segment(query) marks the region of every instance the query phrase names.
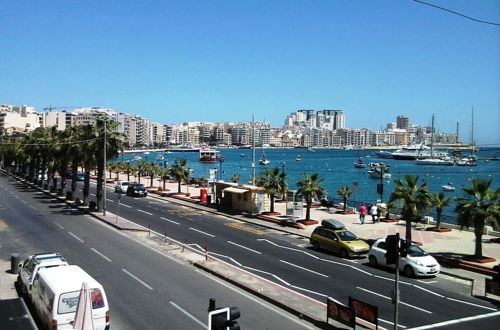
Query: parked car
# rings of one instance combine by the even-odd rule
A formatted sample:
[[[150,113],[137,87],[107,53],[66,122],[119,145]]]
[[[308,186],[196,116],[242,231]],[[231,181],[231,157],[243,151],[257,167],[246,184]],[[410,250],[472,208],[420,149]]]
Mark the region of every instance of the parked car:
[[[85,177],[84,173],[78,172],[77,175],[77,181],[84,181]],[[66,178],[68,179],[72,179],[72,172],[70,171],[69,170],[66,174]]]
[[[322,220],[322,225],[317,227],[313,232],[310,239],[310,242],[316,250],[324,249],[339,254],[343,258],[349,257],[362,256],[369,252],[370,248],[368,244],[361,240],[353,233],[345,229],[344,225],[340,222],[332,219]]]
[[[143,184],[130,184],[127,189],[126,192],[127,196],[147,196],[147,192]]]
[[[33,285],[33,306],[40,322],[46,329],[73,329],[73,324],[75,320],[75,316],[78,306],[79,298],[83,281],[87,284],[90,291],[90,297],[92,309],[89,315],[92,319],[91,328],[97,330],[108,330],[110,326],[110,320],[109,307],[105,291],[102,285],[82,269],[74,264],[70,266],[41,270],[35,278]]]
[[[29,256],[20,266],[20,271],[17,280],[18,287],[22,295],[23,295],[29,298],[32,288],[33,280],[39,270],[47,268],[62,266],[67,266],[68,264],[64,258],[58,253],[45,253],[43,254],[37,254]]]
[[[399,265],[399,270],[409,277],[418,276],[430,276],[439,274],[440,270],[440,265],[435,258],[430,255],[417,245],[411,244],[408,250],[408,254],[406,257],[400,258]],[[387,265],[385,256],[387,248],[387,245],[384,238],[376,240],[370,250],[368,256],[370,265],[375,266],[379,265],[384,266],[388,266],[395,269],[395,265]]]
[[[130,182],[128,181],[118,181],[115,186],[115,192],[126,192],[128,187],[130,186]]]

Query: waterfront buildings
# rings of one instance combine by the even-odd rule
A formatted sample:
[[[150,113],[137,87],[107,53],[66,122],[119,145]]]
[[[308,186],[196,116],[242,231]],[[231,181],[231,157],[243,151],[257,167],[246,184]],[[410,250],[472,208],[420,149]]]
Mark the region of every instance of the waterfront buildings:
[[[154,147],[165,147],[169,145],[190,145],[195,146],[204,145],[237,146],[254,144],[258,147],[305,147],[328,148],[363,148],[371,146],[397,146],[412,143],[421,143],[430,144],[431,127],[410,124],[410,118],[402,115],[396,116],[396,123],[388,123],[385,129],[374,131],[367,128],[346,128],[346,113],[342,110],[318,110],[302,109],[290,113],[285,119],[282,127],[273,127],[267,122],[243,122],[239,123],[227,122],[190,122],[166,124],[152,121],[143,117],[116,111],[108,108],[93,107],[72,109],[57,108],[62,111],[37,112],[35,108],[25,105],[20,106],[0,105],[0,134],[15,132],[28,132],[37,128],[56,126],[60,131],[75,125],[95,124],[97,116],[106,116],[118,122],[118,131],[124,135],[124,141],[127,148]],[[434,132],[435,143],[454,144],[458,142],[458,133],[450,134]],[[52,111],[56,108],[47,108]]]

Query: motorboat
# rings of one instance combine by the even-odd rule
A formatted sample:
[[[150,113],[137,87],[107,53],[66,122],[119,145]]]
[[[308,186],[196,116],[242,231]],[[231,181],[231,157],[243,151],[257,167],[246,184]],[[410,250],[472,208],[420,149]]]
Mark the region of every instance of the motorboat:
[[[156,159],[159,160],[164,160],[164,155],[160,154],[159,154]]]
[[[199,152],[199,161],[202,163],[215,163],[220,156],[220,152],[214,149],[201,149]]]
[[[453,166],[455,163],[455,161],[449,157],[441,158],[436,158],[432,157],[434,158],[417,159],[416,162],[417,165],[422,165],[441,166]]]
[[[451,185],[443,185],[442,187],[444,191],[450,192],[455,191],[455,187]]]
[[[365,168],[365,164],[361,158],[357,158],[359,159],[354,163],[354,167],[359,168]]]
[[[389,172],[390,165],[383,163],[371,163],[369,164],[370,168],[367,172],[370,178],[374,178],[379,179],[383,178],[384,179],[389,179],[391,178],[391,174]]]
[[[268,165],[270,162],[270,160],[263,154],[259,160],[259,164],[262,165]]]
[[[133,160],[138,161],[142,159],[143,158],[139,156],[135,156],[133,159]]]
[[[295,161],[301,161],[302,160],[300,155],[297,155],[296,159],[295,157]]]
[[[391,152],[384,150],[380,150],[376,152],[375,151],[375,156],[382,159],[393,159],[392,152]]]

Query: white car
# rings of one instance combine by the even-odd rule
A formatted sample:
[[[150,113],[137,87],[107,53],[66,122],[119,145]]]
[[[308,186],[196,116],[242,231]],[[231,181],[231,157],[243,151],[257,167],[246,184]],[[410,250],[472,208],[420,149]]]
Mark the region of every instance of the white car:
[[[115,192],[118,192],[125,193],[130,185],[130,182],[128,181],[118,181],[116,185],[115,186]]]
[[[408,254],[406,257],[400,258],[399,265],[399,270],[409,277],[418,276],[431,276],[439,274],[440,270],[440,266],[436,259],[427,253],[422,249],[413,243],[408,250]],[[372,246],[368,254],[369,261],[370,265],[375,266],[379,265],[386,266],[393,268],[396,266],[392,264],[387,266],[385,257],[386,251],[386,245],[385,238],[381,239],[378,239]]]
[[[45,253],[43,254],[37,254],[29,256],[22,264],[20,270],[17,280],[18,284],[21,294],[29,298],[31,293],[33,281],[35,277],[39,270],[47,268],[62,266],[67,266],[68,264],[64,258],[58,253]]]

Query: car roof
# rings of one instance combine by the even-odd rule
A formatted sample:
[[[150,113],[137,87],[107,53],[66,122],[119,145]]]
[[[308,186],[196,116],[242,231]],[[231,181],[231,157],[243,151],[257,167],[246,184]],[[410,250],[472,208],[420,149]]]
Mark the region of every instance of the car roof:
[[[64,292],[79,290],[81,289],[83,281],[87,282],[90,288],[98,288],[102,289],[102,285],[98,282],[82,269],[78,266],[74,265],[63,267],[46,268],[39,271],[39,276],[44,277],[48,285],[54,289],[57,293]]]

